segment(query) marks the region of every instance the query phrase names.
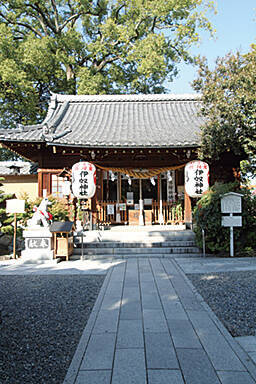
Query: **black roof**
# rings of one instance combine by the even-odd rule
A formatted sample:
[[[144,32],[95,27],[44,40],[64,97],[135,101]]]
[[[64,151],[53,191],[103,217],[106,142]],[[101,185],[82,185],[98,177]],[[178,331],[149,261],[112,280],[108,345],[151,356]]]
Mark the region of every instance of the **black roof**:
[[[65,145],[81,147],[145,147],[149,148],[198,146],[200,142],[200,126],[204,123],[204,119],[199,115],[201,101],[198,95],[193,95],[66,95],[52,94],[46,118],[41,124],[26,126],[21,125],[15,130],[5,130],[0,132],[0,141],[45,142],[49,145]]]

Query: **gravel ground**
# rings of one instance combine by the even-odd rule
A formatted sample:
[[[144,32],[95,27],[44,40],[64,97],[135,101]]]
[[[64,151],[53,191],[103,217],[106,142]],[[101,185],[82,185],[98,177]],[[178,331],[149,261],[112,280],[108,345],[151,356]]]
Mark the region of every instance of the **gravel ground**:
[[[202,274],[187,274],[188,277],[201,295],[227,329],[228,329],[232,336],[244,336],[255,335],[256,325],[256,272],[252,271],[244,271],[240,272],[233,272]]]
[[[62,383],[78,343],[104,279],[104,276],[93,276],[71,275],[59,276],[55,275],[37,276],[19,276],[0,276],[0,305],[2,309],[0,329],[0,383],[11,384],[28,384],[40,383],[49,384]]]

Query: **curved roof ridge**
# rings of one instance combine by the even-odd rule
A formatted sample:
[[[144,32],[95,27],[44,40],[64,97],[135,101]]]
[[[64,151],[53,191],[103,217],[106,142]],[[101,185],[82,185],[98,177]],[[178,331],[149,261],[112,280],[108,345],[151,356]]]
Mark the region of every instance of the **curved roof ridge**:
[[[201,95],[197,94],[140,94],[136,95],[132,94],[124,94],[116,95],[118,94],[110,95],[72,95],[54,94],[58,102],[63,102],[67,101],[72,102],[141,102],[164,101],[184,101],[189,100],[193,101],[201,99]]]

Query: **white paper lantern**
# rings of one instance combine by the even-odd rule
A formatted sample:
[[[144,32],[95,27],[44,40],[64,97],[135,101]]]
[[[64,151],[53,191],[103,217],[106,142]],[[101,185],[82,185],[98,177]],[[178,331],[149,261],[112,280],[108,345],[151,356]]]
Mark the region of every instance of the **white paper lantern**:
[[[75,196],[80,199],[88,199],[93,197],[96,191],[96,169],[94,165],[88,162],[80,162],[73,165],[72,170],[72,191]]]
[[[209,189],[209,167],[207,163],[197,160],[190,162],[186,164],[185,169],[185,189],[187,193],[190,197],[198,197],[202,196],[203,193]]]

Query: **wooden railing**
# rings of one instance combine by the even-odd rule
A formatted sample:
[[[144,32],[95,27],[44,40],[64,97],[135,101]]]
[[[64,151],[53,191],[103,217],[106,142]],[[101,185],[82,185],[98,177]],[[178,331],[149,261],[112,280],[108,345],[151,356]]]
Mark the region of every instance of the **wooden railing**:
[[[98,201],[97,206],[97,220],[98,224],[109,225],[113,224],[117,224],[116,216],[117,210],[117,201]],[[170,224],[175,225],[184,223],[184,210],[181,204],[163,201],[162,204],[162,209],[164,224]],[[121,202],[120,201],[121,206],[119,210],[120,215],[120,219],[119,224],[129,224],[129,214],[128,210],[132,208]],[[159,217],[160,202],[153,201],[152,205],[152,224],[160,224]],[[145,208],[148,210],[149,206]]]
[[[97,204],[97,217],[98,223],[106,225],[114,224],[117,223],[116,218],[117,209],[117,205],[116,201],[107,201],[109,202],[103,201],[99,201]],[[119,209],[120,215],[120,224],[128,224],[127,205],[125,210],[121,209]]]
[[[162,204],[162,211],[164,222],[164,224],[170,224],[174,225],[179,224],[183,224],[184,222],[184,210],[181,204],[174,203],[165,201],[163,201]],[[160,203],[155,201],[153,201],[152,205],[153,219],[153,223],[155,224],[159,224]]]

